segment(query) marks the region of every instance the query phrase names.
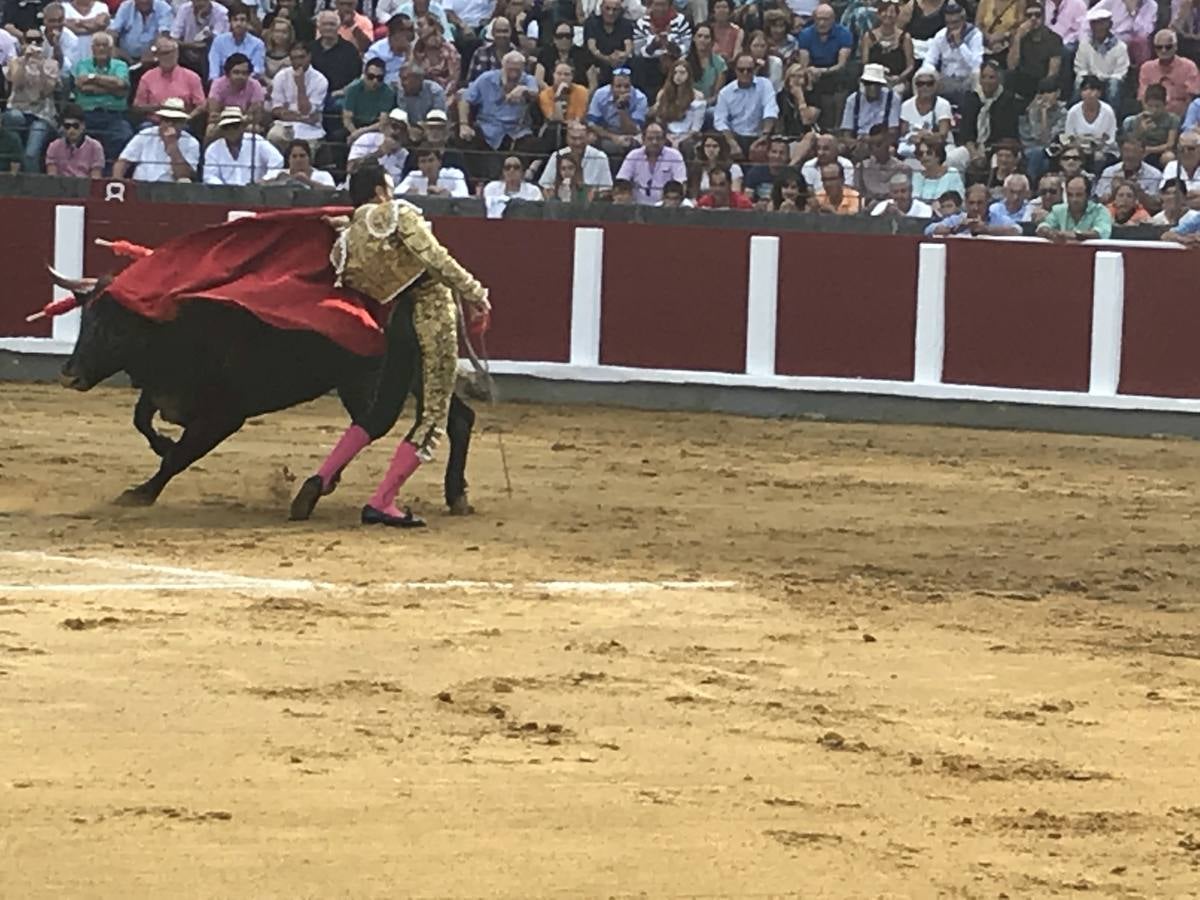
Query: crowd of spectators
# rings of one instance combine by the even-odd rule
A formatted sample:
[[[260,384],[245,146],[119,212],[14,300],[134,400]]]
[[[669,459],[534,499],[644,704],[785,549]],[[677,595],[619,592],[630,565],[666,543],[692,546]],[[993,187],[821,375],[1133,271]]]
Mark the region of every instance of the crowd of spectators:
[[[1189,0],[1030,0],[853,0],[837,5],[800,0],[255,0],[252,5],[214,0],[3,0],[0,61],[5,109],[0,125],[0,171],[232,185],[268,182],[330,191],[369,159],[392,174],[398,195],[482,196],[490,215],[500,215],[509,201],[635,204],[930,219],[927,233],[937,236],[1020,233],[1025,222],[1058,241],[1108,236],[1114,224],[1166,224],[1169,236],[1188,243],[1199,228],[1200,169],[1200,6]]]

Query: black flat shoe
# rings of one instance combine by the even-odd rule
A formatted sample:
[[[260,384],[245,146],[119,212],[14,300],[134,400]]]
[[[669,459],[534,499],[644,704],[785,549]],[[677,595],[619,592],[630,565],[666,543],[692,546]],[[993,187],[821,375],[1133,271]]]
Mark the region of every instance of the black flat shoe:
[[[409,508],[405,507],[403,516],[393,516],[368,505],[362,507],[361,516],[361,523],[365,525],[372,525],[381,524],[389,527],[404,528],[416,528],[425,527],[426,523],[423,519],[413,514]]]
[[[305,480],[291,503],[289,519],[293,521],[299,521],[309,519],[318,501],[325,491],[320,475],[314,475]]]

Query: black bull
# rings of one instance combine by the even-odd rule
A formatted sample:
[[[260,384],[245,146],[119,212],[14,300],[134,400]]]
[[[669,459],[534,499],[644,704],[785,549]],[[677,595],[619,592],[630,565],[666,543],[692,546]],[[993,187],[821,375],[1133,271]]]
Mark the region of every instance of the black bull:
[[[66,386],[84,392],[122,370],[141,391],[134,413],[134,425],[161,459],[159,469],[146,481],[125,491],[116,501],[124,505],[149,505],[155,502],[169,481],[240,429],[248,418],[298,405],[335,390],[352,419],[361,419],[372,403],[383,358],[358,356],[316,332],[285,330],[270,326],[240,307],[201,301],[185,302],[176,318],[159,324],[130,311],[97,286],[56,276],[56,283],[75,290],[82,306],[79,336],[59,379]],[[452,399],[447,430],[450,443],[444,484],[446,504],[456,513],[468,512],[465,471],[475,412],[456,395]],[[184,427],[178,441],[157,432],[152,423],[156,411],[167,421]],[[411,303],[402,303],[393,314],[406,316],[411,334]],[[419,353],[415,338],[409,342],[414,354]]]

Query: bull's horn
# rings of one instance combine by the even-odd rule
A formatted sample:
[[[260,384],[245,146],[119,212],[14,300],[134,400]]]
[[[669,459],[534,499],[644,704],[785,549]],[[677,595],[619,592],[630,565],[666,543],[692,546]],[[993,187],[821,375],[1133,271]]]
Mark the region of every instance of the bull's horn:
[[[98,281],[98,278],[72,278],[61,273],[52,266],[47,266],[49,273],[54,284],[72,291],[88,292],[94,289]]]

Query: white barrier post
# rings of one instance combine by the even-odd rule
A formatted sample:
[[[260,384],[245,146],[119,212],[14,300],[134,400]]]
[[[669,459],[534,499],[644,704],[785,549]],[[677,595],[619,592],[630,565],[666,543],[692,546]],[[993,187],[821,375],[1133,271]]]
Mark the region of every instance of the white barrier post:
[[[945,345],[945,289],[947,262],[947,249],[944,243],[933,244],[923,243],[919,247],[915,340],[914,345],[914,383],[926,385],[938,385],[942,383]]]
[[[68,277],[75,278],[83,277],[85,230],[85,207],[72,205],[56,205],[55,213],[54,246],[53,250],[54,268]],[[52,318],[52,339],[74,344],[78,336],[80,311],[74,310],[67,314]],[[72,292],[56,285],[53,289],[52,299],[58,300],[68,296]]]
[[[569,363],[574,366],[599,366],[601,327],[601,311],[603,256],[603,229],[591,227],[575,229],[571,308],[570,345]]]
[[[255,212],[244,210],[230,210],[227,214],[227,222],[231,222],[243,218],[251,218],[255,216]]]
[[[1094,255],[1093,301],[1090,358],[1089,395],[1115,396],[1118,388],[1121,363],[1124,303],[1124,276],[1123,257],[1121,253],[1100,251]]]
[[[774,376],[776,372],[777,320],[779,255],[779,238],[770,236],[751,236],[749,247],[749,265],[745,373],[754,376]]]

